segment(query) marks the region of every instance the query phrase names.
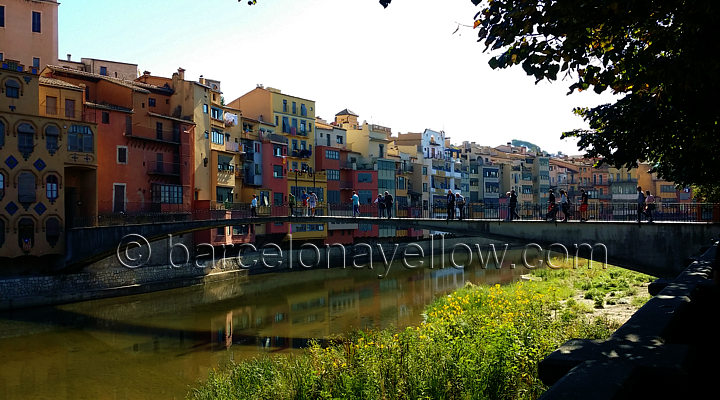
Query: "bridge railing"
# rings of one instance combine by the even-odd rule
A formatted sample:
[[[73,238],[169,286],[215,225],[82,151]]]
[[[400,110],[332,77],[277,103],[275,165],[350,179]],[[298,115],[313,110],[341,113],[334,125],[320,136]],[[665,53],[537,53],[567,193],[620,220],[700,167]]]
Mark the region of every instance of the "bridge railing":
[[[69,222],[74,227],[152,223],[172,221],[230,219],[248,218],[252,216],[250,203],[226,203],[212,203],[206,208],[193,210],[181,204],[126,204],[126,208],[118,212],[106,211],[94,216],[72,218]],[[430,207],[397,205],[393,205],[391,213],[393,218],[410,218],[447,219],[451,213],[453,218],[510,220],[511,208],[506,204],[469,203],[450,211],[445,204],[438,203]],[[706,222],[720,222],[720,204],[710,203],[658,203],[651,214],[654,221]],[[621,221],[636,221],[638,217],[638,206],[634,203],[598,203],[587,205],[586,210],[573,203],[568,210],[568,220]],[[256,215],[260,217],[287,216],[308,216],[313,214],[310,208],[298,201],[294,208],[288,204],[270,205],[259,205],[256,209]],[[526,204],[516,206],[514,220],[539,220],[552,219],[553,215],[547,204]],[[338,203],[330,204],[321,202],[316,205],[314,215],[322,216],[353,217],[353,208],[351,203]],[[374,203],[359,205],[359,217],[387,217],[389,210]],[[562,207],[558,205],[555,215],[556,220],[564,220],[564,213]],[[648,221],[650,214],[644,211],[640,216],[642,221]]]

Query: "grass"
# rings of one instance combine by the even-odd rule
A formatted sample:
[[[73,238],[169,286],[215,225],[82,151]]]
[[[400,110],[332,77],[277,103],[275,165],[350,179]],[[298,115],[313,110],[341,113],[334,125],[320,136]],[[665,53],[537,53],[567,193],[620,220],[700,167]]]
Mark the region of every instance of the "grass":
[[[438,299],[427,307],[422,324],[401,330],[357,331],[337,343],[323,348],[316,343],[299,355],[263,356],[213,371],[208,379],[190,392],[187,397],[194,399],[426,399],[432,398],[461,399],[491,398],[502,399],[535,399],[546,389],[537,376],[538,362],[570,338],[605,339],[618,327],[618,323],[605,318],[591,316],[589,307],[572,297],[583,292],[592,299],[603,302],[611,292],[617,296],[649,280],[647,276],[613,267],[606,269],[596,267],[592,269],[583,268],[533,271],[542,281],[520,282],[504,286],[476,286],[469,284],[449,295]],[[642,298],[633,305],[641,306]]]

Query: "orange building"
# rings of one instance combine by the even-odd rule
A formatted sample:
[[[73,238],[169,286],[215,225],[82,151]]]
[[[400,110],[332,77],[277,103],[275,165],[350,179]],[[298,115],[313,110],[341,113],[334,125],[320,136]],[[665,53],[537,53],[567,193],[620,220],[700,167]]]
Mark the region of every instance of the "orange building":
[[[190,210],[192,179],[192,146],[194,131],[194,122],[170,116],[170,96],[174,93],[170,88],[129,81],[58,66],[48,66],[41,74],[46,77],[64,81],[82,88],[84,100],[83,118],[98,123],[98,161],[97,186],[99,214],[108,213],[167,212]],[[54,102],[50,97],[40,98],[41,106]]]
[[[58,55],[58,7],[59,3],[55,0],[6,0],[0,3],[0,61],[8,59],[16,60],[21,64],[25,65],[29,71],[36,74],[46,65],[56,63]]]

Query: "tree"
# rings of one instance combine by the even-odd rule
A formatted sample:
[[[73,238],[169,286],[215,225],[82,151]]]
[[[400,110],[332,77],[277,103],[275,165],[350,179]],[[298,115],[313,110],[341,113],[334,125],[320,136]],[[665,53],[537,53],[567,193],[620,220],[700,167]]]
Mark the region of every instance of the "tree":
[[[661,177],[679,184],[716,185],[720,182],[720,168],[713,163],[720,158],[720,137],[717,102],[720,77],[719,39],[717,33],[720,3],[715,0],[680,1],[620,0],[470,0],[483,8],[475,16],[479,39],[494,55],[489,62],[491,69],[520,66],[537,81],[570,78],[569,93],[591,89],[598,93],[608,90],[623,97],[613,103],[591,108],[577,108],[573,111],[589,123],[590,129],[578,129],[563,133],[561,138],[576,137],[588,157],[600,157],[601,162],[617,166],[636,167],[638,160],[650,162]]]

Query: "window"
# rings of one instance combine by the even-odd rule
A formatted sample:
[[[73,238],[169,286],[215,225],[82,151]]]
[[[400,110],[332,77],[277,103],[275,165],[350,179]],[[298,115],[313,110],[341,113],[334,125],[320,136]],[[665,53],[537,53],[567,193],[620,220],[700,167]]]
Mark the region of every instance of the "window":
[[[326,172],[327,176],[327,180],[336,180],[334,181],[340,180],[340,172],[339,170],[329,169]]]
[[[405,178],[403,177],[398,177],[397,186],[398,189],[405,189]]]
[[[51,217],[47,219],[45,233],[46,231],[46,241],[53,247],[56,245],[59,239],[61,230],[60,227],[60,222],[56,217]]]
[[[328,198],[328,203],[336,204],[341,203],[340,196],[340,191],[332,190],[328,190],[327,196]]]
[[[222,145],[224,144],[224,140],[225,138],[223,132],[216,130],[218,129],[213,128],[212,131],[212,143]]]
[[[35,176],[30,172],[21,172],[18,178],[18,201],[27,209],[29,205],[36,201],[36,185]]]
[[[39,68],[40,66],[40,58],[36,57],[33,57],[32,64],[33,67],[35,68]]]
[[[148,102],[149,107],[155,107],[156,105],[156,99],[154,98],[150,98],[149,97]]]
[[[107,76],[108,74],[107,67],[105,66],[100,66],[100,75]]]
[[[273,177],[276,178],[282,178],[283,176],[283,167],[279,165],[274,165],[273,168]]]
[[[12,79],[8,79],[5,83],[5,91],[6,97],[11,98],[19,98],[20,89],[20,85],[17,80]]]
[[[65,102],[65,117],[70,118],[75,118],[75,100],[71,99],[66,99]]]
[[[93,133],[89,126],[79,125],[71,125],[68,131],[68,151],[85,152],[93,152]]]
[[[22,218],[18,223],[18,244],[21,249],[26,252],[30,251],[34,245],[34,221],[30,218]]]
[[[132,135],[132,117],[129,115],[128,114],[125,118],[125,135]]]
[[[358,173],[358,182],[363,183],[373,183],[372,174],[368,173]]]
[[[301,133],[305,133],[306,131],[306,122],[304,121],[300,121],[300,131]]]
[[[1,6],[0,4],[0,27],[4,27],[5,25],[5,6]]]
[[[110,115],[109,112],[105,111],[103,111],[101,115],[101,123],[104,124],[109,124]]]
[[[32,32],[37,33],[41,33],[41,13],[39,12],[33,11],[32,14]]]
[[[59,132],[60,134],[59,128],[55,125],[47,125],[44,130],[46,141],[46,149],[51,155],[55,153],[59,148]]]
[[[1,149],[4,145],[5,137],[5,124],[4,122],[0,120],[0,147]]]
[[[4,197],[5,191],[5,175],[2,173],[0,173],[0,199],[1,201]]]
[[[53,175],[49,175],[46,179],[46,195],[49,201],[52,203],[58,198],[58,180],[57,176]]]
[[[127,164],[128,148],[125,146],[117,146],[117,150],[116,151],[117,155],[116,160],[118,164]]]
[[[151,187],[152,202],[158,204],[182,204],[183,194],[183,189],[181,185],[161,184],[153,183]]]
[[[338,135],[337,134],[336,139],[337,144],[343,144],[344,141],[342,136]]]
[[[333,150],[326,150],[326,159],[338,160],[340,159],[340,155],[339,151]]]
[[[305,104],[301,104],[300,108],[300,112],[301,116],[307,116],[307,106],[306,108]]]
[[[290,128],[289,121],[288,117],[283,117],[282,120],[282,132],[285,133],[290,133]]]
[[[27,123],[22,123],[17,127],[18,139],[18,150],[22,155],[26,160],[33,151],[34,147],[34,142],[35,130],[33,126]]]
[[[57,113],[57,97],[50,96],[46,96],[46,114],[49,115],[56,115]]]
[[[421,184],[423,185],[423,192],[428,192],[428,184],[426,183]]]
[[[213,107],[212,109],[211,107],[211,118],[218,120],[222,120],[223,119],[222,114],[222,110]]]
[[[163,126],[162,122],[156,122],[156,138],[159,140],[163,140]]]
[[[279,206],[283,205],[284,198],[284,194],[275,192],[274,194],[273,192],[273,205]]]
[[[426,176],[428,172],[428,170],[426,166],[423,166],[422,169],[422,175]]]
[[[296,102],[292,102],[292,114],[296,114],[297,112]]]
[[[283,104],[282,108],[283,112],[287,112],[288,111],[287,108],[287,100],[283,100]]]
[[[282,155],[282,146],[276,145],[274,145],[273,148],[273,155],[277,157],[281,157]]]
[[[209,109],[207,104],[203,104],[203,112],[204,114],[208,114]]]

